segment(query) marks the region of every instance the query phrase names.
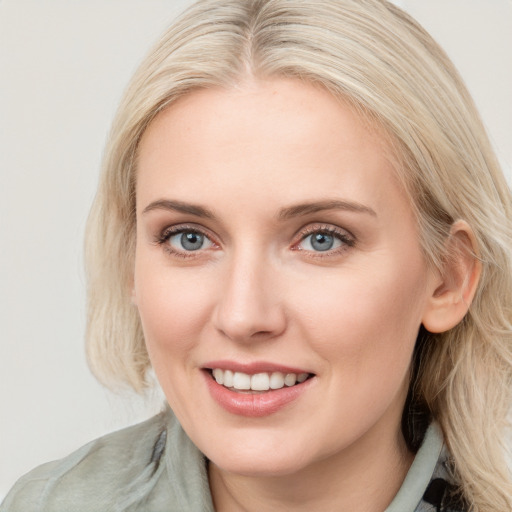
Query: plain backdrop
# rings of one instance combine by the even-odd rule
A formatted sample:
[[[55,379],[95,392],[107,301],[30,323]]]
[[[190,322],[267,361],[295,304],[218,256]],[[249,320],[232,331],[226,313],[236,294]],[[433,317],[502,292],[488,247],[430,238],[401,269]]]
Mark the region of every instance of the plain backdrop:
[[[185,0],[0,0],[0,441],[0,499],[20,475],[40,463],[61,457],[97,436],[148,417],[159,407],[159,398],[144,399],[111,395],[97,384],[86,367],[83,344],[85,298],[81,251],[84,225],[97,180],[101,156],[109,126],[124,87],[144,54],[177,13],[192,2]],[[478,105],[506,172],[511,177],[512,149],[512,0],[402,0],[397,2],[419,20],[447,50],[464,77]]]

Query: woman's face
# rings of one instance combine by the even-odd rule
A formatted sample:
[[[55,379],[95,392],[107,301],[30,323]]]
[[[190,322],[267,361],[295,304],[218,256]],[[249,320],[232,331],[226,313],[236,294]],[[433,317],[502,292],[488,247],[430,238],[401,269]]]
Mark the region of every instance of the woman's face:
[[[231,472],[258,475],[289,474],[319,462],[346,457],[364,457],[385,440],[398,441],[400,419],[408,385],[408,373],[415,340],[435,282],[420,252],[417,229],[408,199],[395,178],[390,151],[380,133],[323,90],[294,80],[277,79],[246,84],[230,90],[213,89],[193,92],[157,116],[141,140],[137,185],[137,239],[133,299],[139,310],[152,364],[170,405],[193,442],[219,467]]]

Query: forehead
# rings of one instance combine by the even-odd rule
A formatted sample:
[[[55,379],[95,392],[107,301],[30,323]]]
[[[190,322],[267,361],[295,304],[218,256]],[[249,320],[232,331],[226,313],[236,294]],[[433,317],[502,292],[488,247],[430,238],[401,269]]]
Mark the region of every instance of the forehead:
[[[344,194],[363,196],[362,184],[377,197],[381,194],[383,180],[396,185],[395,161],[384,131],[345,103],[335,98],[324,89],[298,80],[280,79],[245,83],[236,88],[199,90],[186,95],[156,117],[145,132],[139,147],[137,190],[138,206],[157,195],[180,195],[185,200],[205,199],[219,193],[251,193],[252,197],[261,192],[283,202],[296,200],[293,194],[328,195],[336,190]]]
[[[269,138],[284,145],[288,142],[297,143],[300,139],[318,143],[318,138],[314,136],[314,132],[324,135],[323,131],[331,130],[339,133],[340,138],[349,141],[349,131],[344,133],[338,130],[349,125],[350,130],[360,141],[364,139],[372,144],[379,145],[381,150],[389,152],[388,135],[382,127],[366,112],[351,106],[349,102],[335,97],[319,85],[292,78],[279,77],[265,80],[257,79],[245,80],[231,88],[218,87],[195,90],[179,98],[170,106],[156,116],[143,135],[139,150],[148,145],[148,139],[167,137],[166,144],[172,144],[174,140],[178,145],[192,134],[215,135],[217,143],[221,141],[223,133],[229,135],[230,129],[236,126],[244,129],[239,135],[252,128],[255,132],[263,127]],[[172,124],[176,125],[176,130],[172,131]],[[281,130],[286,123],[287,131]]]

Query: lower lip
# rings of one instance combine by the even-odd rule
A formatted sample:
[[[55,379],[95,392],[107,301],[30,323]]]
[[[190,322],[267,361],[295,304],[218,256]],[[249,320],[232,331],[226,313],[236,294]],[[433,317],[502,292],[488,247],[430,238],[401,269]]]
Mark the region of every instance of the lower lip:
[[[293,402],[303,394],[310,386],[314,378],[310,378],[302,383],[292,386],[261,393],[257,393],[235,392],[219,384],[214,380],[209,372],[205,371],[204,373],[209,391],[214,400],[229,413],[247,417],[264,417],[275,413],[282,409]]]

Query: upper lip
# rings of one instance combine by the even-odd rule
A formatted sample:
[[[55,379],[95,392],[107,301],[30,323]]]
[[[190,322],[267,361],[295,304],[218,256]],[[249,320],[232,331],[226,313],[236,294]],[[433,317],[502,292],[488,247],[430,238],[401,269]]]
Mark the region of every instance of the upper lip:
[[[280,372],[286,374],[293,373],[297,374],[306,373],[313,373],[306,369],[284,365],[277,363],[262,361],[257,361],[248,363],[244,363],[233,361],[221,360],[207,362],[203,365],[203,369],[213,370],[217,368],[223,370],[230,370],[234,372],[239,372],[251,375],[259,373],[267,373]]]

